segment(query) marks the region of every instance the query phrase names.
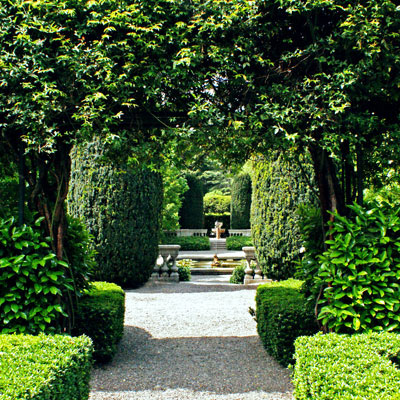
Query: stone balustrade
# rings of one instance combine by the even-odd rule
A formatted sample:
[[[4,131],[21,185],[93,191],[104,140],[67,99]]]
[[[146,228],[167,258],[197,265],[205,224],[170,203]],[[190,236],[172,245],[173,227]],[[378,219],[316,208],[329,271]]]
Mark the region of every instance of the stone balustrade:
[[[164,231],[164,234],[168,237],[181,237],[200,236],[207,236],[207,229],[179,229],[181,230],[173,231]]]
[[[179,254],[180,245],[159,245],[159,256],[153,270],[150,280],[154,282],[179,282],[178,268],[176,264],[176,260]]]
[[[229,236],[243,236],[250,237],[251,235],[251,229],[229,229]]]
[[[272,280],[266,278],[263,274],[261,270],[258,262],[256,258],[255,247],[242,247],[242,251],[245,253],[245,257],[247,266],[245,270],[244,285],[253,284],[266,283]],[[254,270],[251,265],[253,261],[257,265]]]

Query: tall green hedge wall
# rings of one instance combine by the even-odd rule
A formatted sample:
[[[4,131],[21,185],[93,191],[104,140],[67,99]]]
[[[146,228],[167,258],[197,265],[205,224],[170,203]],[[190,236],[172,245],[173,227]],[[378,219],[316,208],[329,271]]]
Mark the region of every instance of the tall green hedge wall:
[[[236,176],[233,180],[232,184],[231,213],[231,229],[250,229],[250,215],[251,205],[252,187],[251,178],[249,174],[243,173]]]
[[[69,199],[69,212],[73,215],[83,219],[89,231],[94,237],[95,248],[97,252],[96,259],[98,267],[94,275],[97,280],[113,282],[124,287],[136,287],[147,281],[151,273],[158,254],[158,246],[162,205],[162,180],[160,175],[146,169],[136,170],[117,168],[104,158],[101,144],[99,140],[90,143],[87,147],[74,150],[72,156],[72,172]]]
[[[201,180],[192,174],[186,174],[186,178],[189,188],[184,194],[184,196],[181,209],[180,208],[179,215],[180,219],[179,222],[182,229],[202,229],[204,222],[203,187]]]
[[[295,268],[295,261],[299,258],[300,238],[298,223],[299,217],[297,210],[300,204],[312,202],[312,191],[302,175],[299,166],[295,163],[286,161],[280,153],[273,153],[269,159],[254,162],[252,206],[251,211],[251,217],[252,235],[258,259],[262,269],[268,278],[279,280],[287,279],[294,276]]]

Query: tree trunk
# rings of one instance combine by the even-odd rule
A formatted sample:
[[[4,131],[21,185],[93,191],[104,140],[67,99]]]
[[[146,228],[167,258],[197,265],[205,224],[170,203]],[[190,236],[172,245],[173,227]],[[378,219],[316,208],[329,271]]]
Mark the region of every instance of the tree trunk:
[[[64,239],[66,225],[65,202],[68,192],[71,166],[70,153],[71,146],[61,143],[57,143],[55,152],[51,154],[39,154],[35,159],[37,173],[31,179],[31,184],[33,187],[32,195],[30,200],[34,207],[44,219],[44,226],[51,239],[52,249],[60,261],[63,257]]]
[[[18,151],[18,168],[19,184],[19,188],[18,211],[18,222],[21,227],[24,223],[24,219],[25,197],[25,163],[24,146],[21,142]]]
[[[338,177],[337,178],[336,167],[326,151],[317,146],[313,146],[309,148],[314,167],[317,184],[319,189],[319,193],[322,215],[325,232],[327,228],[327,222],[333,220],[333,216],[332,214],[336,209],[341,215],[345,212],[344,207],[345,203]]]

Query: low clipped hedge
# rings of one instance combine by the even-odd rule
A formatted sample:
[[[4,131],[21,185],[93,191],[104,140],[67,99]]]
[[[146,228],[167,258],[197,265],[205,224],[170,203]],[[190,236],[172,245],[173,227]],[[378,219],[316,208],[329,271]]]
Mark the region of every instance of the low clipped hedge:
[[[64,335],[48,336],[41,334],[37,336],[25,335],[0,335],[0,400],[21,400],[25,399],[36,400],[87,400],[89,396],[89,382],[92,363],[92,341],[87,337],[83,336],[74,338]]]
[[[227,250],[238,250],[238,251],[242,250],[242,247],[253,246],[253,242],[251,237],[241,236],[231,236],[226,239],[226,242]]]
[[[96,361],[101,362],[107,362],[111,360],[117,351],[117,346],[123,335],[124,323],[125,301],[125,294],[122,288],[113,283],[101,282],[94,282],[90,288],[79,302],[79,307],[76,314],[75,325],[73,332],[74,335],[80,335],[84,334],[88,336],[93,340],[94,350],[93,356]]]
[[[164,238],[161,242],[161,244],[168,244],[179,245],[181,246],[180,251],[193,251],[210,250],[210,241],[208,237],[194,236],[190,236],[186,237],[170,237]]]
[[[391,333],[356,334],[351,336],[332,333],[326,335],[318,334],[312,337],[299,337],[295,343],[296,350],[295,354],[296,362],[294,376],[295,398],[299,400],[319,400],[326,399],[357,400],[400,400],[399,388],[400,380],[400,335]]]
[[[266,350],[271,355],[283,366],[293,363],[294,343],[297,337],[302,336],[315,334],[318,330],[318,326],[316,322],[313,310],[307,303],[304,295],[300,293],[301,281],[290,279],[286,281],[268,283],[258,287],[256,295],[256,312],[257,328],[259,335]]]

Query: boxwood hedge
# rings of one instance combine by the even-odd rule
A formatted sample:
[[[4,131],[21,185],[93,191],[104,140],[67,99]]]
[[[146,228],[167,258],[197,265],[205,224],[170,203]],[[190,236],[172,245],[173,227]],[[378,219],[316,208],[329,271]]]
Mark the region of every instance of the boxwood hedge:
[[[25,399],[36,400],[87,400],[89,395],[89,383],[92,360],[92,342],[87,336],[73,337],[60,335],[48,336],[41,334],[37,336],[25,335],[0,335],[0,400],[21,400]]]
[[[251,237],[241,236],[231,236],[226,239],[226,244],[227,250],[238,250],[238,251],[242,250],[242,246],[243,247],[253,246],[253,242]]]
[[[258,287],[256,295],[256,309],[257,329],[263,344],[269,354],[273,356],[283,366],[293,363],[294,343],[297,337],[307,335],[312,335],[318,331],[318,328],[313,311],[299,290],[301,286],[302,282],[297,280],[290,279],[286,281],[268,283]]]
[[[295,354],[296,362],[294,376],[295,398],[299,400],[320,400],[325,399],[360,400],[364,399],[373,400],[391,400],[400,399],[399,387],[400,379],[399,359],[400,351],[400,335],[391,333],[379,333],[343,335],[333,333],[325,335],[319,334],[312,337],[299,337],[295,343],[296,350]]]
[[[125,299],[125,293],[120,287],[112,283],[102,282],[94,282],[90,290],[88,290],[80,301],[75,320],[75,326],[73,330],[73,335],[80,335],[84,334],[88,336],[93,340],[94,350],[93,358],[97,361],[102,362],[106,362],[111,360],[117,350],[117,346],[123,335],[124,323]]]
[[[166,237],[161,240],[161,244],[172,244],[181,246],[180,251],[193,251],[210,250],[210,241],[208,237],[195,236],[191,236],[185,237]]]

